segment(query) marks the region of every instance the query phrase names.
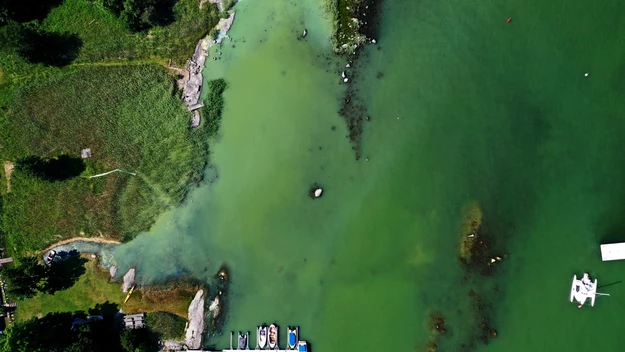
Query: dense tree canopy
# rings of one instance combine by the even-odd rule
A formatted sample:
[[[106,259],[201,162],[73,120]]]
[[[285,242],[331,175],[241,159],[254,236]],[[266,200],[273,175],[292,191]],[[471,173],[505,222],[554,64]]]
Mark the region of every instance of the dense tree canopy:
[[[3,268],[3,277],[7,283],[7,290],[9,294],[20,297],[31,297],[44,288],[47,284],[49,272],[48,268],[39,264],[37,257],[24,257],[12,265],[9,265]]]
[[[134,330],[124,330],[120,331],[115,328],[114,316],[107,315],[101,320],[93,320],[71,327],[76,318],[86,318],[84,311],[75,313],[52,313],[40,318],[33,318],[27,321],[14,323],[6,331],[6,335],[2,341],[1,352],[12,352],[155,352],[160,350],[159,335],[146,328]]]

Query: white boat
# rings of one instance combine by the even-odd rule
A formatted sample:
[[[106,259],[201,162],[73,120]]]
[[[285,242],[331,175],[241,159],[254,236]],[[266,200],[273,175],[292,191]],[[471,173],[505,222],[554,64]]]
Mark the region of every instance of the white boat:
[[[264,326],[259,326],[257,330],[257,339],[258,345],[260,349],[264,349],[266,345],[267,341],[267,327],[263,325]]]
[[[248,349],[248,333],[244,334],[243,335],[240,331],[238,334],[238,349],[242,350],[247,349]]]
[[[286,328],[288,329],[288,348],[291,349],[295,349],[298,341],[298,328],[296,327],[292,329],[290,327]]]
[[[276,348],[278,341],[278,328],[275,324],[271,324],[269,327],[268,336],[268,342],[269,348],[273,349]]]
[[[589,297],[591,301],[591,306],[594,306],[595,301],[597,294],[597,284],[598,280],[596,278],[593,283],[590,278],[588,273],[585,273],[582,279],[578,280],[576,275],[574,275],[572,283],[570,297],[570,301],[576,300],[579,304],[580,309],[584,304]]]
[[[307,352],[307,342],[305,341],[298,341],[297,348],[297,352]]]

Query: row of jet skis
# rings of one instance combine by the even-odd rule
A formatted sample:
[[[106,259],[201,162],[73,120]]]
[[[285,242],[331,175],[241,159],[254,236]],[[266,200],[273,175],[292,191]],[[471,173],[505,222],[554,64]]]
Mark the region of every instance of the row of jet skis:
[[[272,324],[268,327],[264,325],[257,327],[257,349],[264,349],[268,348],[273,350],[275,349],[279,349],[278,342],[278,327],[274,324]],[[293,327],[295,328],[288,327],[287,349],[291,350],[295,350],[299,352],[307,352],[308,350],[307,342],[299,339],[299,331],[298,327]],[[243,334],[239,331],[239,349],[248,349],[248,334]]]

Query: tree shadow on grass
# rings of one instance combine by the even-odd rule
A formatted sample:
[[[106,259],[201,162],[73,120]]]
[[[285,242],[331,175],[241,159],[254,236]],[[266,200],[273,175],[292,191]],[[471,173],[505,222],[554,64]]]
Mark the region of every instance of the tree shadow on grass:
[[[17,164],[17,168],[38,178],[53,182],[56,181],[61,181],[76,177],[82,173],[86,168],[84,161],[80,158],[74,157],[67,155],[61,155],[57,157],[48,159],[44,159],[37,156],[31,156],[18,160]]]
[[[83,44],[82,40],[76,34],[65,34],[41,31],[37,31],[30,29],[26,29],[23,34],[23,43],[18,51],[21,56],[31,63],[40,63],[51,66],[60,67],[66,66],[76,59]]]
[[[67,289],[73,286],[78,279],[86,272],[85,264],[88,260],[77,255],[69,257],[61,262],[55,263],[50,267],[49,277],[46,283],[42,289],[43,292],[51,294]]]

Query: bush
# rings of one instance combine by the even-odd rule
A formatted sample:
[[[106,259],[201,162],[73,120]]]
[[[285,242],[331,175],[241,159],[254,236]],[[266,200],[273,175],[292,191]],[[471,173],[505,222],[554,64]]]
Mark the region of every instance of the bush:
[[[146,324],[151,330],[161,335],[161,339],[181,339],[184,334],[184,329],[187,321],[183,318],[174,314],[166,312],[155,312],[147,314]]]

